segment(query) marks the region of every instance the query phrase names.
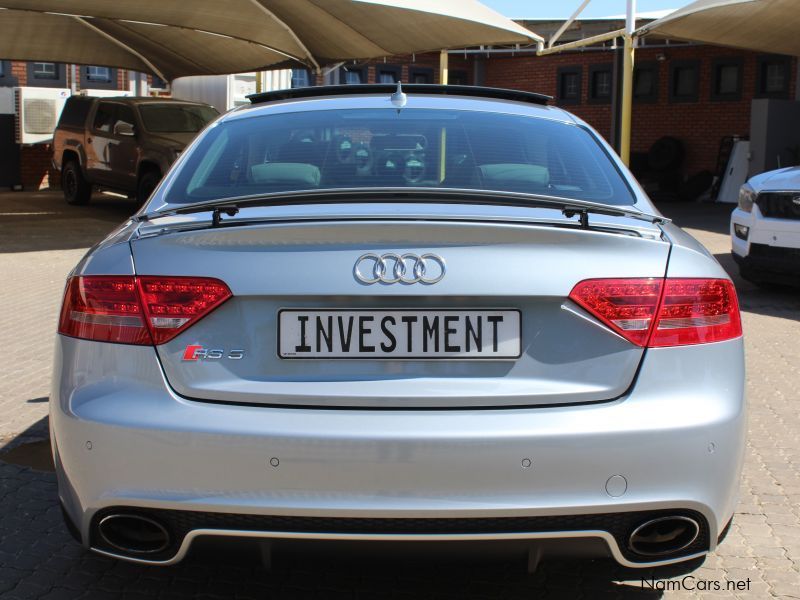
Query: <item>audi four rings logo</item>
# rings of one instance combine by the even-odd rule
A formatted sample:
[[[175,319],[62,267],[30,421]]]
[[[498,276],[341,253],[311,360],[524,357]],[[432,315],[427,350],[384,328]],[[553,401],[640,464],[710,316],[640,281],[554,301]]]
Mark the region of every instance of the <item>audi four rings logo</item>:
[[[366,253],[358,258],[355,264],[354,271],[355,277],[364,284],[374,284],[379,282],[387,284],[401,283],[406,284],[421,283],[430,285],[441,281],[445,274],[446,268],[444,259],[435,254],[429,253],[418,255],[411,253],[400,254],[388,253],[381,255],[374,253]]]

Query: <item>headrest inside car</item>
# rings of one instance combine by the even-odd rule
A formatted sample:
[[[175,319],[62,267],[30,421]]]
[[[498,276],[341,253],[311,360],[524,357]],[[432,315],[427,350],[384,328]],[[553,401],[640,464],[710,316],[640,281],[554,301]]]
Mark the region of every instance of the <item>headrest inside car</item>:
[[[478,166],[484,186],[499,189],[506,189],[510,186],[523,186],[527,185],[539,187],[546,187],[549,183],[549,170],[545,167],[538,165],[510,163],[488,164]]]
[[[295,185],[307,187],[319,187],[321,176],[319,168],[313,164],[286,162],[273,162],[255,165],[251,166],[251,178],[254,183],[280,185]]]

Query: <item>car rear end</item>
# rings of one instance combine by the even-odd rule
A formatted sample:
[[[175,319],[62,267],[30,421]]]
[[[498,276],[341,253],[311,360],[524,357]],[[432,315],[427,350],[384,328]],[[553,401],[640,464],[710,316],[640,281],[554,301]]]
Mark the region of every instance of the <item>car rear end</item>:
[[[734,510],[744,443],[743,352],[736,294],[726,273],[700,245],[671,224],[619,214],[573,214],[501,193],[423,189],[415,181],[403,193],[351,190],[349,199],[320,197],[240,210],[237,216],[177,215],[124,225],[77,267],[68,283],[60,321],[51,415],[61,500],[81,542],[99,552],[154,565],[178,562],[199,537],[410,542],[516,543],[554,553],[610,555],[622,565],[644,567],[695,558],[714,548]],[[425,154],[406,138],[375,141],[372,169],[389,154],[431,170],[446,161],[444,147],[456,148],[456,129],[425,132]],[[214,141],[209,139],[210,154],[183,157],[150,205],[169,201],[170,189],[184,197],[205,190],[196,173],[213,173]],[[498,160],[474,165],[480,176],[517,185],[553,184],[556,168],[525,168]],[[595,136],[559,112],[509,103],[509,110]],[[279,177],[295,186],[314,180],[314,161],[287,161],[284,153]],[[409,112],[404,136],[418,123],[457,121],[463,114]],[[587,139],[609,169],[618,169],[594,137],[575,139],[572,149],[579,156]],[[420,97],[409,106],[432,111],[450,108],[445,98]],[[366,137],[355,118],[343,127],[356,145]],[[475,101],[461,108],[494,114],[496,103]],[[274,167],[249,169],[260,186]],[[626,187],[630,205],[647,201]],[[240,174],[244,157],[227,167]]]

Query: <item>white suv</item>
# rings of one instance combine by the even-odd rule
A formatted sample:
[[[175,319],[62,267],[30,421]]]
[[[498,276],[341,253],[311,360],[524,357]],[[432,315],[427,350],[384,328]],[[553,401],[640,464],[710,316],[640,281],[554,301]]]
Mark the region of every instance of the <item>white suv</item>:
[[[800,167],[791,167],[763,173],[753,177],[741,187],[737,208],[732,212],[731,221],[732,254],[739,266],[742,277],[755,283],[800,283]]]

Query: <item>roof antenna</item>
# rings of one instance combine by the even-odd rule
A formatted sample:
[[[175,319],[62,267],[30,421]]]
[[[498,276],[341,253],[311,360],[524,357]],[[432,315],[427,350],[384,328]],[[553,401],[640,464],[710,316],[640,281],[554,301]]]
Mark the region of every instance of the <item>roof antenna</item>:
[[[399,114],[402,108],[406,107],[407,101],[407,96],[402,89],[401,83],[398,79],[396,91],[391,95],[390,100],[393,105],[397,108],[397,113]]]

